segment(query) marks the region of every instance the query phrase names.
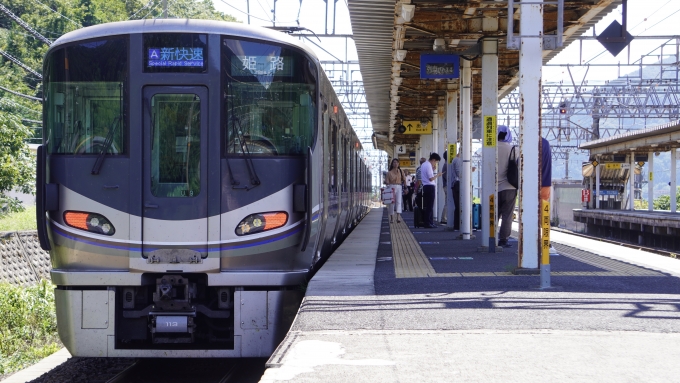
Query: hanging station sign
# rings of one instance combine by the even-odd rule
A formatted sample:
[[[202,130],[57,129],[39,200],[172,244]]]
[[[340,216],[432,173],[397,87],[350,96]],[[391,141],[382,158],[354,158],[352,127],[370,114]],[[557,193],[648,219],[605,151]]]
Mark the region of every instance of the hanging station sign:
[[[421,54],[420,59],[420,63],[421,79],[450,79],[459,78],[459,56],[452,54]]]
[[[432,122],[428,121],[424,124],[419,121],[403,121],[403,125],[405,128],[404,134],[412,134],[425,135],[432,134]]]

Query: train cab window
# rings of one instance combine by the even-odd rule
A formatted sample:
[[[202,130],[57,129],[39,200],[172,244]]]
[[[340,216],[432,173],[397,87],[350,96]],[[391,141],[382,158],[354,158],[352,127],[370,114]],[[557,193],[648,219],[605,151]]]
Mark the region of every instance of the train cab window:
[[[45,61],[45,101],[46,129],[48,149],[51,154],[96,155],[105,149],[107,154],[114,155],[126,154],[127,125],[124,116],[127,92],[125,86],[128,69],[128,38],[112,38],[85,42],[68,46],[49,52]]]
[[[312,146],[315,131],[316,113],[316,68],[313,62],[300,52],[291,48],[262,42],[224,38],[222,42],[222,52],[221,56],[223,72],[225,108],[224,136],[224,154],[231,156],[249,155],[264,156],[301,156],[305,154],[307,147]]]

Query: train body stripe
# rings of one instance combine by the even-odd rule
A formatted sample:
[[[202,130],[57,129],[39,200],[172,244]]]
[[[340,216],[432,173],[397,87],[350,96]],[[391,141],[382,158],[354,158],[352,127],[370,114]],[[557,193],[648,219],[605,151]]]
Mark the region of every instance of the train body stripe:
[[[173,243],[165,245],[151,244],[144,249],[147,251],[152,251],[164,248],[187,248],[202,251],[213,252],[225,251],[253,247],[275,242],[289,237],[298,233],[302,230],[299,223],[289,227],[288,231],[282,232],[257,240],[243,240],[238,242],[231,240],[227,242],[217,243],[206,243],[198,245],[194,243],[190,244]],[[139,243],[135,243],[119,241],[112,241],[92,238],[80,235],[60,225],[56,224],[52,229],[56,234],[74,241],[91,245],[96,246],[120,250],[141,252],[142,248]]]

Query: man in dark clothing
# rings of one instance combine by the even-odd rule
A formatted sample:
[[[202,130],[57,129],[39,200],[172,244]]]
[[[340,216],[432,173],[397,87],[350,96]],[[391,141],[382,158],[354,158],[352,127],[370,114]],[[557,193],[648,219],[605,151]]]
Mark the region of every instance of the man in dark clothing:
[[[460,151],[453,160],[452,163],[452,175],[451,173],[452,186],[451,186],[454,203],[455,210],[454,211],[454,219],[453,230],[460,230],[460,181],[462,169],[462,161],[460,157]]]
[[[549,142],[544,138],[542,138],[541,163],[541,189],[540,196],[542,200],[549,201],[551,192],[551,178],[552,161],[551,150]]]

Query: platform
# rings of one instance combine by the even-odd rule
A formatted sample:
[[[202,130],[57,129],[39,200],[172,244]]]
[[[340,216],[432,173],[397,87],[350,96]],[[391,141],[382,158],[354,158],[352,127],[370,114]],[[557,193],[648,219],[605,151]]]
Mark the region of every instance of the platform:
[[[657,247],[672,251],[680,249],[680,239],[678,235],[680,231],[680,213],[675,213],[664,211],[592,209],[573,209],[573,221],[584,223],[588,234],[594,235],[599,237],[617,239],[636,244],[652,247]]]
[[[368,288],[365,295],[339,296],[337,287],[327,283],[327,292],[312,280],[313,294],[305,298],[290,332],[271,358],[261,382],[406,382],[448,382],[641,381],[673,382],[680,374],[680,366],[667,362],[680,356],[676,343],[680,338],[680,261],[658,255],[555,232],[552,237],[559,254],[551,257],[553,290],[539,290],[539,276],[517,276],[509,273],[517,263],[516,246],[494,254],[477,252],[482,239],[466,241],[456,239],[459,233],[436,229],[413,229],[411,213],[404,213],[405,223],[390,225],[383,209],[374,209],[344,242],[359,250],[334,253],[326,265],[345,266],[344,275],[351,279],[353,265],[374,264],[374,294]],[[365,274],[358,273],[357,286],[365,282]],[[352,280],[342,280],[341,285],[352,286]],[[370,232],[380,232],[379,236],[364,235]]]

